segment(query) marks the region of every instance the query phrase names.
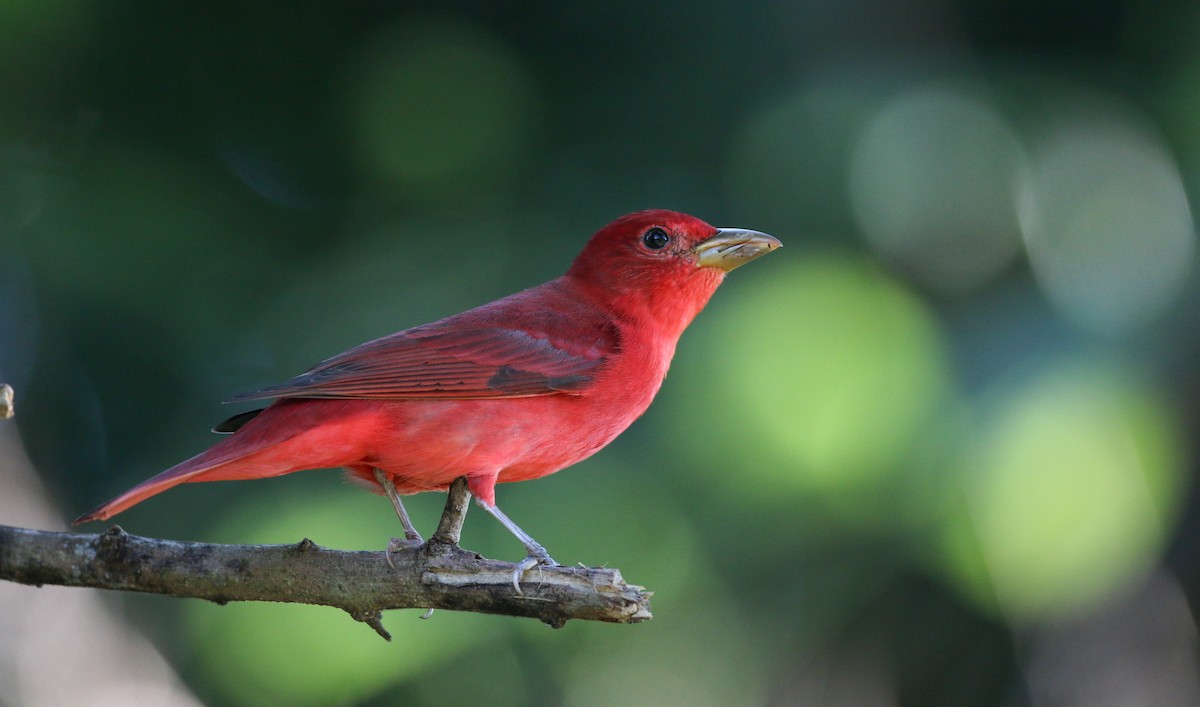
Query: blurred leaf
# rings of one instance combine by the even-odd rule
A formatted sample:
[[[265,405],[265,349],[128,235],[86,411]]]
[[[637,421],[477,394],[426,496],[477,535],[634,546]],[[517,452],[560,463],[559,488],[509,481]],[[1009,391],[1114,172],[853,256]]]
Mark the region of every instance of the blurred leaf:
[[[521,167],[519,158],[535,122],[536,90],[518,55],[495,34],[464,21],[444,18],[409,18],[402,24],[384,31],[366,47],[348,74],[352,90],[349,108],[355,119],[353,133],[363,164],[394,184],[400,198],[425,207],[431,199],[442,202],[474,200],[489,191],[507,192]]]
[[[858,260],[840,255],[805,253],[772,277],[759,277],[741,286],[736,301],[721,309],[719,319],[704,326],[705,341],[688,344],[704,350],[703,371],[688,374],[710,385],[697,385],[675,399],[687,409],[721,410],[719,418],[673,439],[690,457],[711,463],[714,459],[739,472],[704,476],[725,482],[737,494],[835,494],[854,491],[894,471],[901,459],[910,454],[949,384],[936,322],[921,302],[901,285]]]
[[[1182,448],[1174,419],[1160,393],[1120,367],[1076,362],[1048,370],[1020,383],[993,403],[972,467],[965,470],[962,510],[948,517],[945,532],[948,568],[967,593],[985,606],[995,606],[1015,620],[1084,611],[1143,576],[1158,558],[1183,498]]]

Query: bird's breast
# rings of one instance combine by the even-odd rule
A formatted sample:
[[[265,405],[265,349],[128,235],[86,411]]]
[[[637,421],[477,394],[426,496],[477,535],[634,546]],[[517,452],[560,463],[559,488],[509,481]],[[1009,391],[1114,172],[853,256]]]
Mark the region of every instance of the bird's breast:
[[[518,481],[543,476],[585,459],[607,445],[646,410],[663,382],[675,345],[625,346],[596,371],[593,382],[578,392],[536,396],[491,399],[372,401],[377,420],[367,462],[400,477],[420,478],[441,485],[460,475],[498,474],[498,481]]]

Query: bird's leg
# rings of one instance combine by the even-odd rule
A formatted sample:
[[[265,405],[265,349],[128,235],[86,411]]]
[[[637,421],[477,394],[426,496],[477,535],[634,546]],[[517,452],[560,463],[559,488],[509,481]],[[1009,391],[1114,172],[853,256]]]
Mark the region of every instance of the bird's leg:
[[[406,545],[415,543],[419,545],[423,543],[423,539],[412,523],[403,505],[399,495],[391,478],[382,469],[375,469],[374,474],[377,481],[388,496],[405,531],[405,541],[395,538],[390,540],[385,553],[388,564],[394,568],[392,554]]]
[[[513,584],[518,594],[522,593],[520,587],[520,581],[525,572],[539,565],[557,566],[556,562],[551,558],[545,548],[534,540],[531,536],[520,528],[495,505],[489,505],[476,497],[476,503],[494,517],[512,533],[525,547],[528,553],[526,558],[516,565],[513,576]]]
[[[405,531],[405,538],[410,541],[423,542],[423,539],[416,530],[409,517],[392,480],[381,469],[375,469],[374,473],[377,481],[388,496],[394,508]]]

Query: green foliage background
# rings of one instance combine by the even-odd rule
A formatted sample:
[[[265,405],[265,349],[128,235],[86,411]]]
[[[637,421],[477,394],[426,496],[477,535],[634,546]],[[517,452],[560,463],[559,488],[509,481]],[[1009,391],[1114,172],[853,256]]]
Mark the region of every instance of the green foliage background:
[[[655,620],[633,628],[572,624],[558,632],[530,622],[442,612],[422,622],[413,611],[386,617],[392,645],[333,610],[120,598],[130,619],[148,630],[197,695],[210,704],[1034,704],[1103,686],[1114,665],[1145,665],[1149,652],[1117,631],[1101,632],[1108,662],[1046,653],[1055,639],[1146,610],[1148,587],[1167,586],[1185,609],[1159,617],[1190,635],[1200,584],[1194,487],[1199,326],[1191,201],[1200,167],[1200,16],[1188,3],[788,2],[736,3],[187,3],[0,0],[0,378],[19,389],[23,440],[68,518],[205,446],[228,395],[282,379],[356,343],[456,312],[559,275],[592,231],[626,211],[659,206],[778,235],[787,248],[733,275],[683,339],[672,373],[650,412],[607,450],[559,476],[499,489],[498,503],[561,561],[614,566],[655,591]],[[141,535],[233,542],[315,542],[343,548],[380,548],[398,529],[387,502],[343,484],[328,470],[274,480],[181,487],[124,513],[120,524]],[[463,544],[490,556],[517,560],[522,550],[489,518],[471,515]],[[409,502],[419,527],[432,530],[442,499],[430,494]],[[1183,695],[1200,680],[1193,666],[1167,676]],[[1131,668],[1148,695],[1165,685]]]

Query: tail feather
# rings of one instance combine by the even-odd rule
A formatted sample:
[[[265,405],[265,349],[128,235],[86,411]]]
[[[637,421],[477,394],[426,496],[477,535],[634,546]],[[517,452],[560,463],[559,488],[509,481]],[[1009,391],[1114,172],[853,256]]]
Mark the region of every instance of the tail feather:
[[[241,450],[224,450],[219,445],[170,468],[144,481],[112,499],[100,505],[75,519],[71,524],[76,525],[95,520],[105,520],[152,496],[156,495],[177,485],[191,481],[197,476],[237,461],[259,450],[252,448]]]
[[[277,402],[262,411],[243,413],[217,427],[222,431],[233,431],[231,435],[207,450],[164,471],[77,518],[75,524],[96,520],[105,520],[152,496],[183,483],[272,477],[304,469],[342,467],[364,458],[360,443],[362,429],[372,430],[369,418],[365,424],[361,408],[342,401],[285,400]]]

